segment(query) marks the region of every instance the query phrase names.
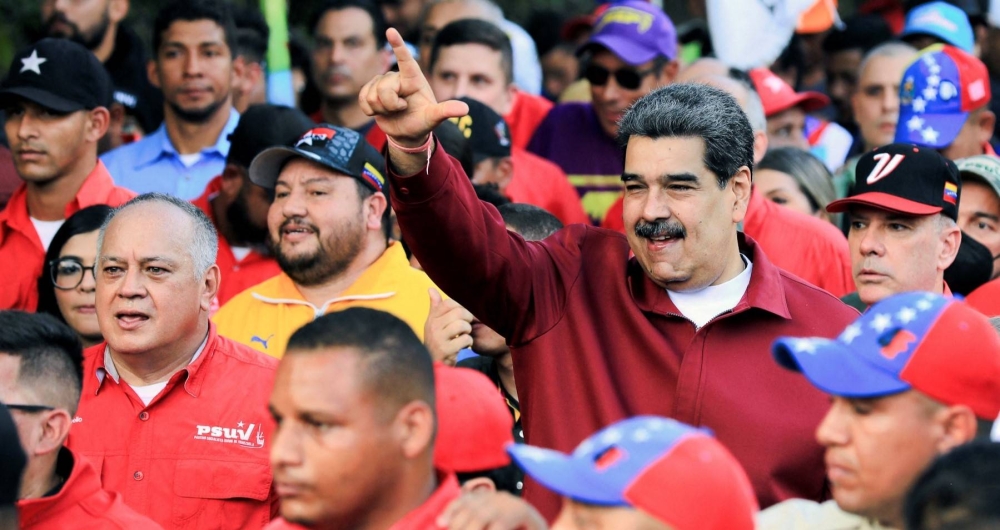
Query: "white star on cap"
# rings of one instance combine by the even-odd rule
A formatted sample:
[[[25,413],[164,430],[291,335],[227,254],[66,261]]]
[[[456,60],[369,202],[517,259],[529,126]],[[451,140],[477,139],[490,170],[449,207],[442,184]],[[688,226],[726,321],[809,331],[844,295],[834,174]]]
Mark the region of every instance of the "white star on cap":
[[[939,94],[942,100],[947,101],[958,95],[958,91],[954,84],[948,81],[941,82],[939,89]]]
[[[918,301],[915,305],[918,310],[922,311],[926,311],[932,308],[932,303],[928,299],[923,299]]]
[[[773,93],[777,93],[781,91],[784,85],[783,81],[776,77],[769,77],[764,80],[765,86]]]
[[[933,75],[927,77],[926,79],[929,86],[936,87],[938,86],[940,82],[940,77],[937,75],[935,75],[931,74]]]
[[[857,323],[853,323],[846,328],[842,333],[839,338],[842,341],[848,344],[852,344],[853,340],[862,334],[861,327]]]
[[[896,318],[903,324],[907,324],[916,318],[917,312],[912,308],[908,307],[904,307],[896,314]]]
[[[797,353],[804,353],[815,354],[815,343],[810,339],[795,339],[792,344],[793,350]]]
[[[23,73],[26,71],[32,71],[41,76],[40,65],[48,60],[47,59],[38,57],[37,50],[33,50],[31,55],[29,57],[21,59],[22,65],[23,65],[19,72],[19,73]]]
[[[633,432],[632,439],[634,442],[641,443],[648,441],[651,437],[648,431],[640,428]]]
[[[601,443],[608,444],[613,444],[619,442],[622,438],[622,433],[616,427],[607,431],[602,435],[600,439]]]
[[[926,106],[926,101],[919,97],[918,97],[913,100],[913,104],[912,104],[914,112],[921,113],[925,112]]]
[[[935,63],[929,65],[928,69],[931,73],[936,75],[940,73],[940,66]]]
[[[929,101],[933,101],[937,99],[937,90],[931,86],[927,86],[922,92],[924,99]]]
[[[910,132],[922,129],[924,125],[924,120],[918,116],[914,115],[907,122],[907,126]]]
[[[922,130],[921,133],[922,140],[927,143],[932,144],[937,143],[939,135],[940,133],[929,126]]]
[[[872,329],[873,329],[879,333],[882,333],[892,325],[892,319],[891,315],[887,314],[876,314],[873,319],[871,325]]]
[[[934,65],[936,65],[936,59],[933,54],[929,53],[922,56],[922,58],[923,62],[929,66]]]

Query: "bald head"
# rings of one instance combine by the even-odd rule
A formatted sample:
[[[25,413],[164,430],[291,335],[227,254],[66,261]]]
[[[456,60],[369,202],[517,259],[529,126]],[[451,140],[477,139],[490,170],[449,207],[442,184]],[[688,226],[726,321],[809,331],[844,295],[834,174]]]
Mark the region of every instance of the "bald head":
[[[429,4],[425,9],[419,29],[420,33],[419,46],[419,60],[421,68],[424,72],[429,72],[429,63],[433,44],[437,33],[447,25],[452,22],[463,19],[477,19],[484,20],[500,27],[504,20],[503,12],[496,4],[488,0],[439,0]]]

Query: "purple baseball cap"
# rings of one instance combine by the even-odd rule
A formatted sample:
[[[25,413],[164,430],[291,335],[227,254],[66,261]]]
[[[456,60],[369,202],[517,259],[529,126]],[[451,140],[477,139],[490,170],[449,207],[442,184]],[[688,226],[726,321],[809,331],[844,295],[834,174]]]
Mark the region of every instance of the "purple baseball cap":
[[[613,53],[623,61],[633,66],[640,65],[661,56],[671,61],[677,57],[678,46],[676,29],[668,16],[659,8],[651,3],[639,0],[626,0],[621,2],[613,3],[594,23],[591,36],[577,53],[582,53],[595,45],[603,46]]]

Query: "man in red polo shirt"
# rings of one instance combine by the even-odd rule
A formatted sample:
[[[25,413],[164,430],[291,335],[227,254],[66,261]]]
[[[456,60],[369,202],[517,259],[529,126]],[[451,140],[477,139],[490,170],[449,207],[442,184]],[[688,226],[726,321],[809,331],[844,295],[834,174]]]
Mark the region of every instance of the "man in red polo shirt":
[[[273,522],[267,530],[308,527],[317,530],[425,530],[435,528],[438,515],[461,493],[455,474],[435,470],[433,461],[435,429],[435,379],[430,355],[408,324],[388,313],[367,308],[351,308],[322,316],[297,330],[291,337],[279,367],[270,400],[270,411],[278,427],[270,451],[275,487],[281,499],[281,518]]]
[[[65,219],[80,209],[97,204],[116,206],[134,196],[132,192],[115,186],[103,163],[97,159],[98,142],[107,130],[112,93],[111,79],[101,63],[83,46],[64,39],[44,39],[22,50],[15,56],[6,79],[0,87],[0,105],[6,112],[5,131],[10,143],[15,168],[23,182],[12,195],[6,208],[0,215],[0,308],[33,311],[37,304],[37,280],[42,273],[45,250]]]
[[[81,345],[75,332],[48,315],[31,314],[18,311],[0,311],[0,374],[0,400],[11,413],[23,448],[27,454],[27,464],[20,486],[17,505],[21,528],[33,530],[60,528],[95,529],[99,528],[160,529],[159,525],[128,507],[119,494],[107,492],[101,488],[99,472],[85,459],[81,459],[63,445],[68,434],[79,402],[81,387]]]
[[[277,361],[217,335],[208,313],[217,292],[220,273],[215,261],[217,233],[206,215],[186,201],[162,194],[143,194],[117,210],[101,229],[98,241],[96,304],[98,320],[105,342],[85,351],[83,394],[67,446],[98,466],[104,488],[123,494],[125,503],[166,528],[260,529],[267,525],[277,508],[277,497],[272,493],[267,453],[274,426],[266,411],[267,390],[272,385]]]
[[[362,103],[388,135],[392,203],[407,243],[439,287],[510,343],[527,443],[567,451],[586,436],[619,419],[639,414],[661,414],[698,426],[708,426],[746,469],[762,506],[790,497],[822,498],[824,487],[822,454],[810,433],[829,404],[820,392],[768,365],[770,342],[793,329],[810,329],[829,337],[838,332],[858,314],[827,293],[774,267],[759,245],[736,230],[748,210],[754,135],[748,120],[733,98],[721,90],[698,84],[669,85],[640,98],[623,116],[618,134],[627,144],[624,167],[626,236],[585,225],[573,225],[538,243],[510,234],[496,211],[477,200],[471,184],[453,159],[435,147],[429,131],[442,120],[465,115],[468,106],[458,101],[438,102],[396,31],[388,31],[401,71],[377,77],[362,91]],[[547,515],[555,515],[559,499],[528,481],[523,494]]]
[[[238,124],[230,138],[230,148],[223,173],[210,181],[203,194],[192,202],[212,220],[219,234],[219,247],[216,262],[222,274],[217,297],[217,306],[221,307],[231,298],[244,290],[280,273],[280,268],[271,254],[268,242],[267,213],[273,198],[273,192],[252,183],[249,178],[248,169],[254,157],[266,148],[278,145],[288,145],[312,127],[312,122],[301,111],[292,108],[262,104],[249,107],[241,116]]]

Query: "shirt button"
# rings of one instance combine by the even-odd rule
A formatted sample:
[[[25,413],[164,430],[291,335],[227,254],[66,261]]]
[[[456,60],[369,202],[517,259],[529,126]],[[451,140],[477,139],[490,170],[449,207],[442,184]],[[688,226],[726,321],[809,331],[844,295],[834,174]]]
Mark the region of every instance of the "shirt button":
[[[133,474],[133,478],[137,481],[141,481],[142,480],[144,476],[142,472],[141,471],[137,471]]]
[[[143,421],[147,421],[149,418],[149,413],[146,411],[142,411],[139,415],[139,419]]]
[[[519,434],[519,437],[523,438],[524,434],[523,436],[523,430],[520,430],[518,434]]]

